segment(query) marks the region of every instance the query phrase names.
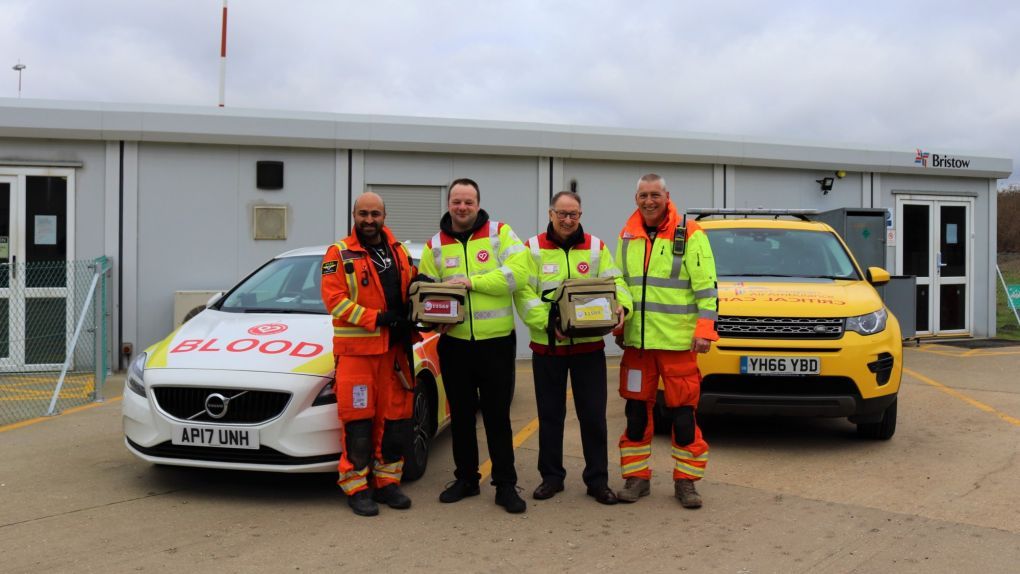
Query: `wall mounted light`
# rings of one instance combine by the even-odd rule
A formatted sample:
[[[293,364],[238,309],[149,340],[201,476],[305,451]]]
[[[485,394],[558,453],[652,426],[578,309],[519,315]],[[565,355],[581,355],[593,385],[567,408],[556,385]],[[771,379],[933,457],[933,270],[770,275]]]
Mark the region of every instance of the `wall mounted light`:
[[[833,187],[834,181],[834,177],[824,177],[821,179],[815,180],[820,186],[821,191],[825,196]]]

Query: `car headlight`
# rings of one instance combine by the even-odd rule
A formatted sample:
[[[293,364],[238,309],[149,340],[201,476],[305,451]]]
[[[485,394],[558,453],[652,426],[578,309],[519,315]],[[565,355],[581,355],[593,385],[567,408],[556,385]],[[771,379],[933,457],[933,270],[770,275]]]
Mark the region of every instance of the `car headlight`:
[[[126,379],[126,386],[135,393],[143,397],[147,397],[147,393],[144,384],[144,366],[147,358],[147,354],[142,352],[130,363]]]
[[[318,406],[331,404],[335,404],[337,401],[334,389],[335,383],[335,379],[330,379],[316,397],[311,406]]]
[[[852,317],[846,319],[846,330],[855,332],[864,335],[869,335],[878,333],[884,330],[887,322],[888,314],[886,309],[883,307],[874,312],[858,316]]]

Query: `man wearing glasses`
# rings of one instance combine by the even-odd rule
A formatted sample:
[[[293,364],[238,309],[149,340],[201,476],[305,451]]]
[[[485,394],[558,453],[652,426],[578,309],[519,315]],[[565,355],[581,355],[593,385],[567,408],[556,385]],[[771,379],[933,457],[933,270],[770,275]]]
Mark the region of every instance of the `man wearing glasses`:
[[[549,499],[564,490],[563,440],[568,372],[570,377],[575,408],[579,422],[585,465],[582,478],[587,487],[587,494],[601,504],[616,504],[617,498],[608,485],[607,432],[606,416],[607,396],[607,379],[603,337],[568,338],[554,325],[550,325],[550,304],[544,297],[569,278],[615,277],[618,301],[617,329],[624,324],[625,307],[629,311],[631,298],[609,250],[600,239],[584,232],[581,223],[581,199],[575,192],[561,191],[552,198],[549,211],[550,222],[546,232],[529,239],[526,244],[530,251],[529,280],[514,296],[518,312],[530,330],[534,379],[539,422],[539,446],[538,469],[543,479],[532,495],[537,500]]]

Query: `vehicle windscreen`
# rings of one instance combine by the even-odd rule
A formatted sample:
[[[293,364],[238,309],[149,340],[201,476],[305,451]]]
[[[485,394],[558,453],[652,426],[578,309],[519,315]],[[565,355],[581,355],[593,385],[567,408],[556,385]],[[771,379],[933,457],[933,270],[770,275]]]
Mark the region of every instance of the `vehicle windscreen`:
[[[269,312],[321,314],[328,314],[321,299],[320,287],[322,258],[318,256],[301,256],[274,259],[245,279],[222,299],[215,307],[226,312],[250,313]]]
[[[850,257],[835,235],[829,232],[785,229],[756,229],[736,228],[706,230],[713,252],[718,276],[817,278],[860,280],[859,275]]]

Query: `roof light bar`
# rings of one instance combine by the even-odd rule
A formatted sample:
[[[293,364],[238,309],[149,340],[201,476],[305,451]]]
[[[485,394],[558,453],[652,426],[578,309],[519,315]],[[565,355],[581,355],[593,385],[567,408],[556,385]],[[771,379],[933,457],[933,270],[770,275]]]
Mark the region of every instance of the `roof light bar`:
[[[810,221],[811,217],[820,213],[816,210],[810,209],[776,209],[754,208],[695,208],[686,210],[687,215],[696,215],[696,220],[700,220],[707,217],[718,216],[722,217],[733,216],[772,216],[777,218],[783,216],[794,217],[806,221]]]

